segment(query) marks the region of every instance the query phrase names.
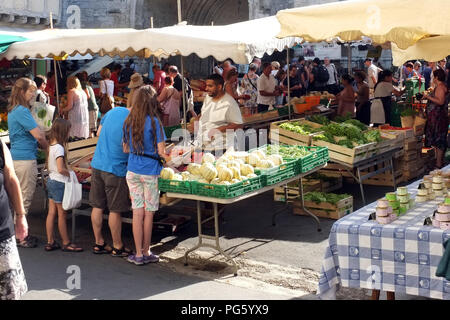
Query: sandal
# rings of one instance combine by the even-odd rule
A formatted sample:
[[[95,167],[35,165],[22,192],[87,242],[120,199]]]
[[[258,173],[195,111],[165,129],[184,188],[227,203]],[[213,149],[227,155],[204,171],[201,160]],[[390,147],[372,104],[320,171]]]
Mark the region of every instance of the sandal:
[[[95,254],[107,254],[111,253],[113,249],[112,249],[106,242],[102,245],[95,244],[93,247],[92,252]]]
[[[27,248],[35,248],[37,245],[37,238],[34,237],[29,235],[22,240],[20,240],[16,239],[16,243],[18,247]]]
[[[52,242],[54,243],[47,243],[44,249],[46,250],[44,251],[53,251],[61,248],[61,246],[55,241]]]
[[[67,252],[81,252],[84,250],[80,247],[78,247],[74,244],[72,243],[68,243],[70,244],[64,245],[63,244],[62,251]]]
[[[126,248],[124,246],[120,249],[114,248],[113,249],[111,253],[111,256],[116,257],[126,257],[131,254],[132,254],[132,251],[130,249]]]

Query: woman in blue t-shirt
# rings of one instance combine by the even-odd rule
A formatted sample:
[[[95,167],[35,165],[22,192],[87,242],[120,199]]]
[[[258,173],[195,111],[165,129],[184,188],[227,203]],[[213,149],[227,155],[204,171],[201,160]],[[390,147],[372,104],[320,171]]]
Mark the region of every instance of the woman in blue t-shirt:
[[[162,163],[157,159],[164,158],[167,162],[169,158],[165,153],[165,136],[160,119],[159,105],[156,90],[149,85],[139,88],[135,96],[135,101],[129,115],[124,123],[124,151],[129,153],[127,179],[132,203],[133,215],[133,234],[137,254],[128,256],[127,261],[139,265],[158,261],[159,257],[151,253],[150,247],[154,213],[159,207],[159,201],[158,178],[162,168]]]
[[[30,207],[33,199],[36,186],[38,172],[36,159],[38,148],[38,142],[42,149],[46,150],[49,147],[44,134],[39,128],[30,111],[31,106],[30,102],[35,99],[35,95],[37,88],[35,82],[27,78],[20,78],[15,83],[10,96],[8,108],[8,127],[11,146],[11,153],[15,172],[19,180],[26,214]],[[18,237],[18,245],[22,247],[36,247],[36,238],[27,235],[23,238]]]

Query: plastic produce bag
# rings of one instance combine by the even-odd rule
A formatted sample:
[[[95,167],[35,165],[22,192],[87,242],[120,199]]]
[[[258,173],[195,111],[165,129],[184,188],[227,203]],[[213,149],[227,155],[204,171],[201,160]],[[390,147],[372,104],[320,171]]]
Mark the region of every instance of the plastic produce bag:
[[[63,196],[62,206],[64,210],[69,210],[80,207],[82,202],[82,185],[78,181],[78,179],[74,171],[70,171],[70,177],[68,182],[65,182],[64,197]]]
[[[35,102],[31,110],[32,115],[39,127],[39,128],[45,132],[50,130],[52,126],[52,123],[56,107],[52,105],[40,102]]]

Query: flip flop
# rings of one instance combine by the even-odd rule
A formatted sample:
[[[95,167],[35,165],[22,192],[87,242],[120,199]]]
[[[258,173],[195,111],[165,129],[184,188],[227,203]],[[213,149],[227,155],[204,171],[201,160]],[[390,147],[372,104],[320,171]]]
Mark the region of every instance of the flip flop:
[[[72,243],[68,243],[70,244],[64,245],[63,244],[62,251],[67,252],[81,252],[84,250],[80,247],[78,247],[74,244]]]
[[[37,247],[37,238],[34,237],[29,235],[22,240],[20,240],[16,239],[16,243],[18,247],[27,248],[33,248]]]

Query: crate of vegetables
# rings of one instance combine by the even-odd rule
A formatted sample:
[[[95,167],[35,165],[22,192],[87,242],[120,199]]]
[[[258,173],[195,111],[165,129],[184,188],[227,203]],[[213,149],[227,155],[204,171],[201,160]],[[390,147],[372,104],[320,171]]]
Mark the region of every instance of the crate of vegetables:
[[[164,168],[161,172],[158,181],[158,187],[160,191],[165,192],[169,192],[187,194],[191,194],[192,190],[191,181],[183,180],[183,176],[179,173],[175,173],[173,169],[169,168]]]
[[[270,127],[270,140],[276,142],[291,145],[300,145],[311,146],[311,139],[314,134],[321,131],[322,124],[320,124],[303,119],[292,121],[285,121],[273,122]]]
[[[255,177],[249,178],[238,182],[232,183],[225,183],[221,182],[213,183],[205,183],[198,181],[192,181],[192,194],[203,196],[218,198],[226,198],[224,199],[234,198],[255,190],[263,188],[263,177],[257,173]]]
[[[335,219],[339,219],[348,214],[353,213],[353,196],[346,194],[322,193],[323,192],[310,192],[304,195],[304,207],[311,212],[319,217]],[[306,215],[303,209],[302,211],[301,200],[294,201],[294,213],[301,215]]]
[[[339,123],[331,123],[321,128],[323,132],[316,134],[312,137],[312,145],[315,146],[328,147],[330,159],[352,164],[376,155],[378,151],[377,145],[382,139],[379,132],[372,132],[367,130],[367,126],[356,120],[352,119]]]

